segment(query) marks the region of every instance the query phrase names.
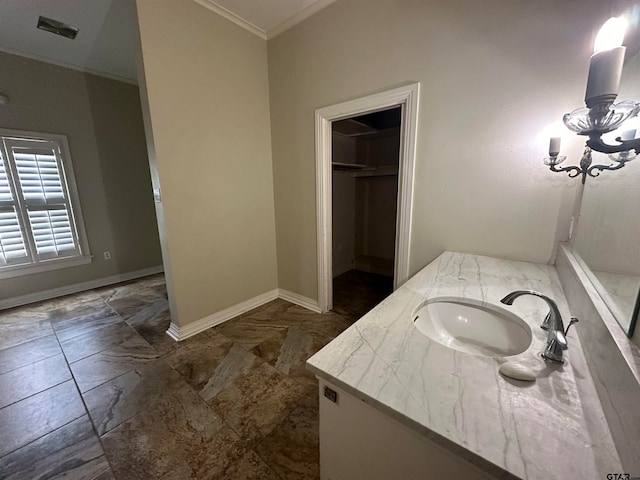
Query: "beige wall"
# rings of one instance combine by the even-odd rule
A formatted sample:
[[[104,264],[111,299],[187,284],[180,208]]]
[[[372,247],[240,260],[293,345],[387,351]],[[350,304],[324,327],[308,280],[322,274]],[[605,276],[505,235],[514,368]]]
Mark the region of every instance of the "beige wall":
[[[593,34],[609,13],[609,7],[600,1],[516,0],[512,1],[340,0],[288,31],[269,41],[269,63],[279,286],[317,299],[314,139],[314,110],[416,80],[421,83],[415,177],[414,215],[410,262],[412,274],[446,249],[541,262],[551,262],[557,239],[565,238],[576,182],[550,172],[540,163],[546,148],[535,141],[538,131],[582,103]],[[581,152],[575,141],[570,154]]]
[[[162,191],[167,253],[170,262],[176,315],[174,322],[182,326],[276,288],[277,280],[270,132],[266,42],[190,0],[137,0],[143,60],[159,180]]]
[[[62,134],[68,137],[75,174],[91,252],[94,256],[91,264],[0,280],[0,298],[5,299],[162,265],[151,186],[138,88],[132,85],[0,52],[0,91],[10,97],[10,103],[0,107],[0,128]],[[101,254],[110,250],[113,259],[106,262]]]

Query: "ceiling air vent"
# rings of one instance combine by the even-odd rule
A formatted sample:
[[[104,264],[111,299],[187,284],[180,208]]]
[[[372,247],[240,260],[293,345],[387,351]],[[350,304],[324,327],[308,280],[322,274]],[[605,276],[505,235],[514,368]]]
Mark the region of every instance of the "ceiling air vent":
[[[79,29],[77,28],[52,19],[40,16],[38,21],[37,28],[42,30],[56,34],[67,38],[74,39],[78,33]]]

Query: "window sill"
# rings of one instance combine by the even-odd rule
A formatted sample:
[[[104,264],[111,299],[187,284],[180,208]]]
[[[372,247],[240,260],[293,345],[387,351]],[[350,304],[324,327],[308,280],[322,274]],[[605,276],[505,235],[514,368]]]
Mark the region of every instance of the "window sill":
[[[92,263],[92,258],[91,254],[86,256],[74,257],[52,260],[30,265],[19,265],[0,268],[0,280],[21,276],[72,267]]]

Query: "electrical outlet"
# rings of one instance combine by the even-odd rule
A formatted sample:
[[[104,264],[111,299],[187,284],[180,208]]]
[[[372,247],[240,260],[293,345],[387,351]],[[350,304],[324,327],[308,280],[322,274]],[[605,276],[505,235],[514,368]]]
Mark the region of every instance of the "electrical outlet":
[[[103,252],[104,259],[106,260],[110,260],[111,258],[111,253],[110,251],[107,251]]]
[[[336,391],[327,386],[324,386],[324,396],[334,403],[338,403],[337,402],[338,395]]]

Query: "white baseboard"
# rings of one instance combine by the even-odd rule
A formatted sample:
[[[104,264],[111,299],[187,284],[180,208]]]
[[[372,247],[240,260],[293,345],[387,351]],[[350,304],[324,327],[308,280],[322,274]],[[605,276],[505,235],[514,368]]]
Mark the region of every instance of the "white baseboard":
[[[169,328],[166,332],[170,337],[176,341],[181,341],[193,336],[203,331],[232,319],[246,312],[278,298],[285,300],[308,309],[317,313],[321,312],[317,301],[289,291],[281,289],[274,289],[228,308],[181,327],[172,322]]]
[[[278,290],[274,289],[228,308],[215,313],[181,327],[172,322],[166,333],[172,338],[177,341],[181,341],[186,339],[212,327],[220,324],[252,309],[278,298]]]
[[[317,313],[322,313],[318,301],[284,289],[278,289],[278,298],[285,300],[300,306],[308,309]]]
[[[28,304],[75,293],[135,279],[163,272],[165,267],[157,266],[98,279],[80,283],[65,286],[6,299],[0,300],[0,310]]]
[[[171,322],[169,327],[167,331],[165,333],[170,336],[173,340],[178,341],[180,340],[180,333],[179,328],[175,323]]]

